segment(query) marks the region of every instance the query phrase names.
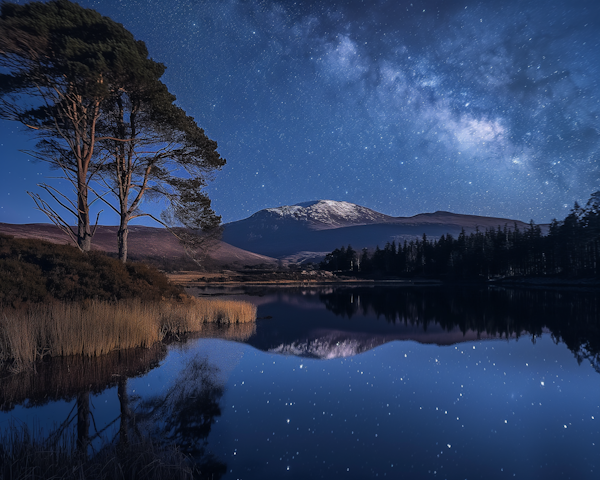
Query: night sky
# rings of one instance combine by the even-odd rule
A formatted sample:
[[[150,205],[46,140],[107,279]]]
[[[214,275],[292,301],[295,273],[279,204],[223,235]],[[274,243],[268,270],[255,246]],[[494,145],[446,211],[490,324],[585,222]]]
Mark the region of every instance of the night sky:
[[[147,44],[151,56],[168,67],[163,79],[183,109],[219,144],[219,151],[228,162],[207,190],[224,222],[242,219],[260,209],[318,199],[345,200],[391,215],[406,216],[439,210],[545,222],[564,218],[576,200],[584,203],[600,186],[600,4],[598,0],[471,1],[443,0],[295,1],[249,0],[83,0],[80,5],[93,8],[119,22]],[[47,221],[25,192],[53,173],[18,151],[36,143],[18,124],[0,122],[0,222],[23,223]],[[116,224],[116,218],[105,209],[99,223]],[[148,203],[143,209],[156,212],[160,206]]]

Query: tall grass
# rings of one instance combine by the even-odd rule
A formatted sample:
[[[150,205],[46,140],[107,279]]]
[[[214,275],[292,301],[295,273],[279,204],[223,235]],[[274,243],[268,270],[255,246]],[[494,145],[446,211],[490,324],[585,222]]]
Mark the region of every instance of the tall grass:
[[[91,458],[79,454],[73,447],[77,439],[60,437],[52,442],[38,439],[25,427],[17,427],[12,423],[7,429],[0,433],[0,479],[31,480],[125,480],[136,479],[159,480],[192,480],[196,478],[209,478],[208,473],[204,476],[192,459],[184,454],[175,445],[164,447],[154,444],[150,438],[142,438],[139,442],[128,445],[107,444],[95,455]]]
[[[201,330],[203,324],[209,323],[226,324],[238,324],[252,322],[256,319],[256,306],[248,302],[227,300],[205,299],[199,299],[189,296],[183,303],[167,302],[160,304],[161,327],[163,335],[178,335]]]
[[[148,303],[137,301],[108,302],[95,300],[76,303],[35,304],[22,311],[6,308],[0,310],[0,367],[7,367],[14,372],[29,368],[38,360],[46,356],[66,356],[71,355],[98,356],[117,350],[138,347],[148,347],[170,335],[178,337],[188,333],[201,331],[205,324],[242,324],[256,320],[256,307],[248,302],[204,299],[189,297],[180,302],[158,302]]]
[[[41,406],[49,402],[75,398],[79,393],[89,391],[95,394],[116,386],[124,378],[131,378],[143,375],[159,364],[165,357],[167,353],[164,343],[158,342],[149,348],[138,348],[115,351],[105,355],[91,358],[79,355],[75,356],[54,357],[49,361],[35,363],[35,369],[26,370],[17,375],[0,375],[0,402],[0,411],[11,411],[14,407],[27,401],[29,407]],[[255,326],[255,323],[233,325],[233,329]],[[218,325],[210,325],[219,330]]]

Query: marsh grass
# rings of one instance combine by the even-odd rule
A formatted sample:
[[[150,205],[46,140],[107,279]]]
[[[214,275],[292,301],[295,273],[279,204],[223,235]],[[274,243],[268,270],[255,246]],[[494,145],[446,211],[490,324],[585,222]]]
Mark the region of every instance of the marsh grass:
[[[158,446],[146,437],[135,443],[124,445],[108,444],[91,458],[82,455],[73,448],[77,439],[60,437],[56,441],[39,440],[24,427],[18,427],[11,425],[0,434],[0,479],[38,480],[54,479],[58,480],[75,479],[81,480],[136,479],[181,479],[206,478],[190,458],[185,455],[175,446]]]
[[[206,324],[243,324],[253,322],[256,318],[256,307],[248,302],[205,299],[183,297],[181,301],[145,302],[131,300],[116,302],[89,300],[79,303],[66,303],[34,304],[22,310],[8,308],[0,309],[0,366],[15,372],[32,367],[36,361],[46,357],[80,355],[92,357],[106,354],[113,351],[138,347],[148,347],[168,337],[178,338],[189,333],[200,332]]]

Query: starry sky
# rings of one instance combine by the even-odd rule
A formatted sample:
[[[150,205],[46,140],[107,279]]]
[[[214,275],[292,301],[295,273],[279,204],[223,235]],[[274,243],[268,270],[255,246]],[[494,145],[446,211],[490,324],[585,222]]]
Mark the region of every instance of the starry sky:
[[[398,217],[439,210],[504,217],[541,223],[564,218],[576,200],[584,203],[600,186],[600,3],[596,0],[480,0],[348,0],[344,1],[238,0],[83,0],[78,3],[117,20],[147,45],[151,56],[168,67],[163,79],[183,109],[216,141],[228,164],[216,174],[207,191],[224,223],[244,218],[260,209],[319,199],[349,201]],[[34,146],[34,138],[16,124],[0,121],[0,223],[47,222],[25,192],[54,174],[19,151]],[[117,223],[106,208],[99,219],[101,224]],[[142,208],[156,214],[161,205],[149,203]]]

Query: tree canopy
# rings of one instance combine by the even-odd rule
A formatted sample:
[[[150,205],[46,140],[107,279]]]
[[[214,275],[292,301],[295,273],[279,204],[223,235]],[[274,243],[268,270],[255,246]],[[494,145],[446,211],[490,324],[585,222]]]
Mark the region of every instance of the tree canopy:
[[[127,224],[133,218],[150,215],[139,210],[140,204],[145,197],[167,199],[172,215],[170,225],[182,225],[194,230],[203,230],[216,227],[221,221],[210,207],[210,199],[202,190],[211,171],[222,167],[225,163],[216,150],[217,143],[209,139],[191,117],[174,104],[175,98],[160,81],[158,77],[146,76],[129,83],[104,103],[98,129],[104,133],[104,140],[99,142],[98,155],[102,156],[101,178],[103,184],[117,200],[117,206],[107,203],[120,217],[118,238],[119,256],[123,261],[127,258]]]
[[[0,17],[0,65],[6,73],[0,74],[0,117],[20,122],[37,133],[39,141],[32,155],[58,169],[74,188],[77,200],[47,184],[40,185],[49,197],[77,218],[78,227],[75,235],[64,216],[38,194],[32,194],[37,206],[85,251],[90,250],[93,233],[90,218],[90,204],[99,199],[106,201],[120,216],[119,242],[121,259],[126,260],[127,222],[143,213],[138,209],[144,195],[162,196],[170,201],[178,219],[191,219],[194,225],[209,226],[220,222],[210,207],[210,200],[204,193],[196,192],[192,204],[185,204],[192,189],[205,187],[208,174],[226,163],[216,151],[217,146],[185,112],[174,104],[175,98],[160,80],[166,68],[149,57],[147,48],[119,23],[67,0],[55,0],[47,3],[34,2],[23,5],[2,2]],[[107,200],[107,193],[115,194],[117,206]]]

